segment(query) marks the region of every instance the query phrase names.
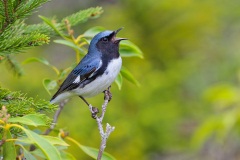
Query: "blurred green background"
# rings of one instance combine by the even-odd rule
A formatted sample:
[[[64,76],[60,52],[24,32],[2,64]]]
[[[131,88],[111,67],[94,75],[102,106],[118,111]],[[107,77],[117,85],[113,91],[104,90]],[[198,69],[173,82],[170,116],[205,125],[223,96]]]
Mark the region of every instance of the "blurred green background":
[[[120,92],[115,84],[112,87],[113,98],[109,105],[104,121],[116,127],[108,140],[106,151],[110,153],[118,159],[125,160],[191,160],[195,159],[224,160],[240,159],[240,141],[239,137],[240,115],[239,97],[240,59],[240,1],[236,0],[140,0],[88,0],[83,1],[69,0],[53,0],[46,4],[36,13],[27,20],[28,24],[41,22],[37,15],[50,17],[56,16],[60,19],[81,9],[98,6],[103,6],[104,12],[100,18],[89,21],[74,28],[76,35],[82,34],[87,29],[94,26],[102,26],[108,29],[113,30],[124,27],[119,36],[128,38],[142,49],[145,59],[133,58],[123,59],[123,63],[133,74],[141,84],[139,88],[125,81]],[[63,128],[69,131],[71,136],[82,144],[98,148],[100,141],[96,123],[91,117],[87,107],[80,99],[75,97],[65,107],[57,125],[58,128]],[[1,85],[12,90],[21,90],[30,96],[48,99],[52,97],[43,89],[42,82],[43,78],[56,78],[53,71],[42,64],[32,63],[23,66],[25,75],[19,78],[14,76],[2,63],[0,68],[1,78]],[[59,68],[65,68],[71,65],[75,59],[75,52],[67,47],[52,43],[28,51],[24,54],[17,55],[16,59],[21,62],[28,57],[44,57]],[[91,159],[73,145],[69,150],[79,159]],[[88,100],[95,106],[101,106],[103,99],[103,94]]]

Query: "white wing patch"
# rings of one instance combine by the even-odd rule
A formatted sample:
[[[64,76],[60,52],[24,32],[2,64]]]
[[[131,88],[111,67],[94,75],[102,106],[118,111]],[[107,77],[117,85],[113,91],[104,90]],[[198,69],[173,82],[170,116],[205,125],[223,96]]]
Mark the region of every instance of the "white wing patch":
[[[80,83],[80,76],[76,76],[78,77],[72,82],[75,83]]]

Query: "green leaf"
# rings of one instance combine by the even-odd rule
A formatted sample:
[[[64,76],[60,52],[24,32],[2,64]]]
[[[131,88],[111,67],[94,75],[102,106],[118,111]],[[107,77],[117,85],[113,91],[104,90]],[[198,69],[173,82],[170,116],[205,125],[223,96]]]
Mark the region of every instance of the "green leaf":
[[[74,156],[73,155],[69,153],[64,151],[58,147],[57,147],[60,152],[61,158],[64,160],[76,160]],[[37,157],[41,157],[42,159],[46,159],[46,157],[43,152],[39,149],[35,149],[35,150],[31,152],[33,154],[37,156]],[[66,149],[65,147],[64,149]]]
[[[72,42],[67,40],[54,40],[55,43],[62,44],[67,46],[70,47],[75,50],[79,50],[81,55],[86,55],[82,53],[85,53],[83,52],[85,51],[78,46]]]
[[[61,152],[61,156],[63,160],[76,160],[76,158],[71,154],[67,152],[61,151],[60,154]]]
[[[95,148],[85,146],[81,145],[82,146],[79,146],[83,151],[91,157],[97,159],[98,154],[99,150]],[[108,153],[104,152],[102,156],[102,160],[116,160],[113,156]]]
[[[66,78],[66,77],[73,68],[75,68],[76,64],[75,64],[73,65],[72,65],[69,67],[61,71],[59,76],[59,80]]]
[[[205,92],[204,94],[204,98],[208,101],[214,104],[217,104],[214,106],[220,107],[218,108],[232,107],[232,104],[240,102],[239,101],[239,91],[235,87],[225,83],[220,83],[222,84],[217,84],[208,88]]]
[[[40,157],[44,159],[46,159],[46,155],[42,152],[43,151],[39,149],[35,149],[35,150],[31,152],[33,154],[38,157]]]
[[[122,84],[122,76],[120,72],[115,80],[115,84],[116,83],[119,89],[120,90],[121,90]]]
[[[50,67],[55,71],[58,76],[59,74],[59,70],[54,66],[50,64],[47,60],[43,58],[32,57],[30,58],[29,58],[22,62],[22,64],[26,64],[34,62],[39,62],[45,65]]]
[[[93,37],[100,32],[104,31],[105,29],[106,28],[99,26],[95,26],[97,27],[93,27],[84,32],[83,36],[84,34],[84,37],[88,38],[92,38]]]
[[[26,64],[34,62],[39,62],[45,65],[49,66],[50,64],[47,60],[43,58],[42,58],[33,57],[29,58],[22,62],[22,64]]]
[[[3,145],[3,155],[4,159],[8,160],[12,160],[16,159],[17,155],[16,156],[16,151],[14,141],[7,141],[9,142],[5,142]],[[4,130],[4,131],[6,135],[6,139],[12,139],[12,136],[9,129],[8,129]]]
[[[25,127],[19,126],[17,127],[21,128],[24,131],[29,139],[33,142],[34,142],[34,144],[38,146],[39,150],[40,148],[42,152],[43,152],[47,159],[54,160],[61,160],[61,157],[59,152],[56,147],[55,147],[47,140],[41,136],[30,130],[23,128]]]
[[[23,147],[22,146],[24,157],[26,160],[37,160],[28,150]]]
[[[96,159],[97,159],[98,154],[99,150],[95,148],[90,147],[82,145],[80,143],[73,139],[69,137],[66,137],[66,139],[74,143],[75,144],[88,155],[93,158]],[[113,156],[106,152],[104,152],[102,156],[102,160],[116,160]]]
[[[80,49],[77,45],[70,41],[60,39],[58,40],[54,40],[55,43],[62,44],[70,47],[74,49],[79,50]]]
[[[42,82],[44,87],[49,94],[50,95],[51,95],[50,90],[52,90],[56,88],[57,87],[57,83],[56,80],[47,79],[43,79],[43,81]]]
[[[41,126],[46,126],[46,123],[43,115],[39,114],[29,114],[22,117],[19,117],[11,118],[7,121],[13,123],[19,123],[27,125],[36,126],[34,127]]]
[[[51,22],[53,21],[49,19],[48,18],[43,16],[38,16],[47,24],[59,35],[64,38],[65,38],[65,37],[57,27],[54,23],[55,22]]]
[[[138,46],[137,46],[133,43],[129,41],[122,41],[120,44],[120,46],[119,51],[121,56],[124,57],[136,57],[143,58],[143,54],[141,50],[140,50]]]
[[[198,128],[194,134],[192,138],[192,142],[191,142],[193,146],[193,147],[197,147],[202,146],[206,139],[212,135],[212,134],[217,132],[222,125],[222,121],[221,121],[220,117],[218,117],[214,116],[209,118],[199,127]]]
[[[48,141],[53,145],[57,145],[67,147],[65,146],[69,146],[65,141],[58,137],[49,136],[43,135],[41,135],[42,137]],[[20,137],[22,138],[18,138],[19,142],[27,143],[28,144],[33,143],[33,141],[32,141],[27,137]]]
[[[94,7],[86,9],[85,10],[81,10],[78,12],[64,18],[63,17],[62,24],[65,24],[65,20],[69,20],[68,21],[72,27],[73,26],[74,26],[80,23],[86,22],[89,18],[95,18],[99,17],[99,15],[103,13],[102,7],[97,7],[93,8]]]
[[[140,86],[139,82],[136,80],[130,72],[131,71],[129,71],[124,67],[122,65],[121,71],[120,72],[122,76],[130,82],[138,86]]]
[[[7,64],[7,65],[9,68],[9,69],[13,71],[15,75],[20,76],[24,75],[23,74],[23,70],[19,63],[13,58],[11,57],[13,56],[8,55],[8,57],[7,55],[5,59]]]
[[[70,146],[65,142],[65,141],[58,137],[49,136],[43,135],[42,137],[48,141],[53,145]]]

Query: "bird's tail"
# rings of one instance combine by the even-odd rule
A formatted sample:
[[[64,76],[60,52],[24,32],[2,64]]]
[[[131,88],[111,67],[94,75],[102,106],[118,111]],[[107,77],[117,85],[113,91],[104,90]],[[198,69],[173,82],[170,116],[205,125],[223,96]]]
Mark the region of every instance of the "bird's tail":
[[[64,92],[59,94],[57,93],[59,92],[55,93],[53,97],[51,98],[50,102],[51,104],[55,104],[59,103],[64,100],[70,98],[73,94],[70,92]]]

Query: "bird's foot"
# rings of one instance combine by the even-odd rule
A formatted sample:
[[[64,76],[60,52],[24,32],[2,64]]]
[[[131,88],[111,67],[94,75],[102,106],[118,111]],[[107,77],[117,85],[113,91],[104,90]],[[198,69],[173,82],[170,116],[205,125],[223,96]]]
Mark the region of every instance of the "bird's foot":
[[[91,110],[92,118],[95,119],[97,118],[97,114],[99,113],[99,109],[96,107],[92,107]]]
[[[112,98],[112,93],[111,95],[110,88],[112,86],[108,87],[108,89],[104,91],[104,100],[108,100],[108,102],[110,102]]]

